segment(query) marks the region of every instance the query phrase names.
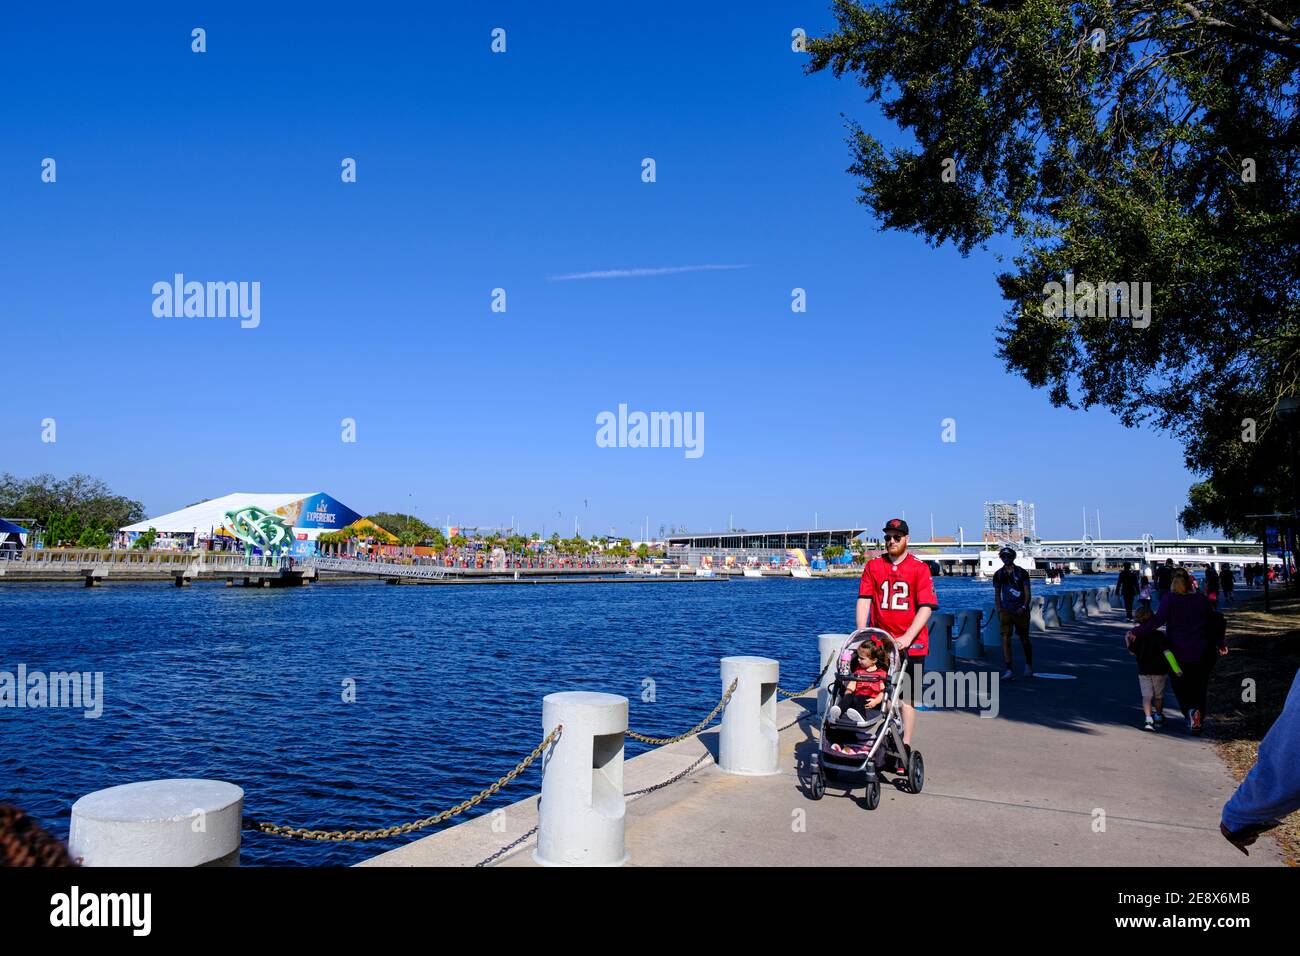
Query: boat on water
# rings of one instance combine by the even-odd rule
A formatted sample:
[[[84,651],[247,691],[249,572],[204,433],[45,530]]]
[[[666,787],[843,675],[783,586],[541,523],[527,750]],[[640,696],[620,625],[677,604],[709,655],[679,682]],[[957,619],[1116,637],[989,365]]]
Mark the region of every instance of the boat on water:
[[[756,566],[747,566],[743,568],[743,576],[746,578],[760,578],[764,576],[761,568]]]
[[[695,576],[701,578],[710,578],[714,577],[714,572],[712,568],[704,567],[700,567],[695,571]]]
[[[795,564],[790,569],[792,578],[811,579],[813,575],[811,569],[805,565]]]

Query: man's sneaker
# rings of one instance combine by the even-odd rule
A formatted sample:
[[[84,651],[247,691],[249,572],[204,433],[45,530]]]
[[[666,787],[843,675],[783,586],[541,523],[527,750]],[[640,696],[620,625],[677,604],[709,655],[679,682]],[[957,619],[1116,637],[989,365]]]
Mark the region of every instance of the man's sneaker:
[[[1154,724],[1158,727],[1163,726],[1164,720],[1163,713],[1159,712],[1153,712],[1153,719]]]
[[[1011,668],[1007,667],[1001,674],[1000,679],[1005,682],[1013,681],[1015,680],[1015,676]]]
[[[1032,678],[1034,674],[1031,666],[1027,664],[1024,669],[1023,676],[1026,678]]]
[[[1144,723],[1143,730],[1146,731],[1154,732],[1156,728],[1152,718],[1147,716]]]

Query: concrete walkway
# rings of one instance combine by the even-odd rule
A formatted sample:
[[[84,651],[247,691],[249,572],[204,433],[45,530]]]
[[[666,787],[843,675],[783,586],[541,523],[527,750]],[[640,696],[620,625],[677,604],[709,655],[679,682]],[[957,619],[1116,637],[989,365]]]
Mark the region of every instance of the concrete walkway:
[[[831,781],[821,802],[807,797],[808,757],[816,752],[817,723],[812,698],[781,703],[783,773],[761,778],[731,776],[715,768],[716,730],[627,761],[624,785],[629,794],[695,768],[678,782],[628,800],[626,831],[629,865],[779,866],[854,863],[864,858],[854,842],[866,836],[893,865],[1276,866],[1282,857],[1267,837],[1245,857],[1218,834],[1219,811],[1236,786],[1208,740],[1187,735],[1169,700],[1171,720],[1162,733],[1143,733],[1136,667],[1122,642],[1127,626],[1120,611],[1034,635],[1036,671],[1072,676],[1072,680],[1037,678],[1001,684],[998,717],[984,719],[972,711],[921,712],[914,741],[926,762],[925,792],[916,796],[884,785],[879,809],[866,811],[860,784],[850,795]],[[376,857],[361,866],[480,865],[532,866],[537,797],[532,798]],[[816,656],[815,635],[807,648],[808,670]]]

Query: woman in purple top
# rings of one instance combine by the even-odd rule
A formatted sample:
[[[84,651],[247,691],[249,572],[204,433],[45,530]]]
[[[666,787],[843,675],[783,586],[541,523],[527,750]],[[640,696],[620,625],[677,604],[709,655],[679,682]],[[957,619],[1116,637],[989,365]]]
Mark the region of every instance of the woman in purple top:
[[[1131,631],[1130,635],[1141,636],[1166,627],[1165,641],[1178,663],[1183,675],[1171,675],[1174,690],[1192,733],[1201,733],[1210,674],[1218,655],[1227,654],[1226,638],[1221,634],[1214,635],[1211,621],[1216,615],[1204,593],[1194,590],[1187,569],[1175,568],[1171,592],[1164,596],[1156,613]]]

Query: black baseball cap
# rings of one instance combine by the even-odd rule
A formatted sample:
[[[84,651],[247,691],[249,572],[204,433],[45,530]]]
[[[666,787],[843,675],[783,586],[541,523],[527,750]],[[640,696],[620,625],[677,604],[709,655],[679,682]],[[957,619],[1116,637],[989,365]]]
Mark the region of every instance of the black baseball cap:
[[[905,536],[909,535],[909,527],[905,520],[898,518],[887,520],[882,530],[885,533],[894,533],[901,534]]]

